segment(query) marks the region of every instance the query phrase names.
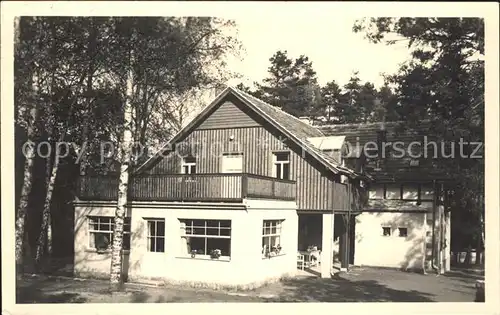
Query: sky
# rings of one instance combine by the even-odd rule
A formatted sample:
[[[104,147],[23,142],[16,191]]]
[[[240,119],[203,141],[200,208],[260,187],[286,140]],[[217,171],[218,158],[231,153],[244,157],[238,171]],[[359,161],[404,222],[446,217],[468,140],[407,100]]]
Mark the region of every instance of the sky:
[[[241,61],[236,58],[229,58],[228,63],[229,69],[240,73],[245,77],[241,80],[230,80],[229,85],[235,85],[242,82],[249,86],[255,81],[260,82],[267,74],[267,69],[270,64],[269,59],[277,50],[287,50],[289,57],[297,57],[302,54],[306,55],[313,63],[313,67],[317,73],[318,80],[321,86],[332,79],[341,85],[346,84],[354,71],[359,71],[359,76],[362,82],[370,81],[378,88],[384,83],[381,73],[393,73],[397,71],[399,64],[409,59],[409,51],[403,43],[388,47],[384,44],[373,44],[363,37],[362,33],[355,33],[351,30],[357,18],[326,15],[302,15],[299,19],[288,15],[276,15],[272,18],[262,17],[256,21],[256,16],[240,17],[234,19],[237,24],[238,37],[246,51],[243,55],[244,59]]]

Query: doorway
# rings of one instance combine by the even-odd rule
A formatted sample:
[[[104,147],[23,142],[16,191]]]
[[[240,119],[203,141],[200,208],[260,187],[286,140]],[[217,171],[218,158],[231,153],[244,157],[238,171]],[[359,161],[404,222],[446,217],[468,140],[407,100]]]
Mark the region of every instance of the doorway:
[[[299,221],[298,240],[298,251],[307,251],[308,247],[317,246],[320,250],[322,247],[322,214],[299,214],[298,217]]]
[[[226,176],[222,176],[222,198],[239,198],[241,194],[241,177],[240,175],[243,171],[243,153],[228,153],[222,155],[221,168],[221,173],[228,175]],[[236,174],[233,176],[228,174]]]
[[[335,214],[334,233],[334,261],[341,264],[343,268],[347,268],[347,264],[354,265],[355,259],[355,237],[356,233],[355,230],[356,226],[355,221],[355,216],[350,214],[350,221],[348,218],[348,214]],[[348,220],[349,222],[349,230],[347,228]],[[346,260],[346,254],[349,257]]]

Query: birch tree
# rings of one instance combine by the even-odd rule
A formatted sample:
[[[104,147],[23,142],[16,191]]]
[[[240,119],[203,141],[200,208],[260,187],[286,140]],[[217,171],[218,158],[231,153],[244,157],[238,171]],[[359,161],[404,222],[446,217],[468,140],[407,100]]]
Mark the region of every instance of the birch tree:
[[[21,23],[20,17],[15,17],[15,44],[16,56],[20,63],[26,63],[30,65],[29,69],[25,73],[29,78],[28,90],[20,88],[16,90],[18,99],[17,112],[19,118],[19,123],[23,125],[26,129],[28,142],[23,146],[23,152],[25,157],[23,182],[19,204],[16,216],[15,243],[16,273],[22,276],[23,270],[24,247],[29,244],[24,241],[28,238],[25,234],[25,223],[28,210],[28,202],[33,182],[33,171],[35,156],[34,141],[37,130],[36,126],[38,115],[38,94],[39,78],[36,69],[36,65],[32,58],[32,54],[29,53],[29,47],[24,46],[23,35],[23,27],[26,25]],[[21,71],[17,71],[16,75],[22,76]]]
[[[51,152],[49,152],[49,155],[46,159],[46,195],[42,215],[42,222],[40,232],[38,237],[35,258],[35,266],[38,270],[45,247],[47,247],[47,252],[50,256],[52,249],[52,239],[50,209],[50,204],[52,199],[52,195],[59,162],[58,155],[54,160],[54,165],[52,165]],[[45,123],[50,126],[47,128],[48,138],[48,142],[51,143],[55,127],[54,122],[52,98],[53,89],[55,82],[55,63],[52,59],[49,71],[50,78],[48,82],[48,103],[46,108],[47,114],[45,118]],[[53,58],[56,54],[56,43],[55,45],[56,35],[55,26],[52,22],[50,26],[52,43],[51,44],[51,50],[49,56]]]
[[[43,256],[50,260],[52,249],[51,203],[61,160],[69,154],[70,149],[67,143],[71,141],[72,120],[73,112],[81,98],[78,91],[82,90],[84,81],[87,76],[85,63],[74,62],[79,60],[75,54],[70,52],[62,53],[64,46],[78,46],[81,41],[80,34],[84,28],[80,27],[76,33],[75,30],[79,25],[80,20],[71,18],[52,18],[37,22],[43,26],[44,33],[49,33],[44,40],[48,53],[42,68],[47,78],[44,85],[44,93],[43,114],[40,118],[44,121],[45,131],[50,148],[46,158],[46,190],[42,213],[40,230],[36,245],[35,264],[38,271],[40,271]],[[94,54],[89,54],[88,58],[93,59]],[[59,91],[55,87],[59,85]]]
[[[134,51],[130,50],[130,63],[126,85],[127,86],[124,113],[124,124],[121,142],[121,164],[119,178],[118,195],[117,206],[115,212],[111,259],[110,281],[112,289],[116,290],[120,289],[123,283],[122,268],[122,256],[123,240],[124,220],[126,213],[126,208],[128,200],[128,188],[131,156],[132,134],[132,106],[131,102],[133,94],[134,75],[132,66],[134,63]]]
[[[20,19],[31,29],[17,37],[16,63],[16,123],[23,128],[31,141],[48,140],[54,149],[55,142],[71,143],[75,150],[83,159],[75,161],[80,164],[80,171],[98,171],[107,168],[106,163],[101,165],[100,146],[103,141],[108,141],[123,148],[123,127],[128,125],[133,139],[146,145],[156,140],[165,141],[187,114],[186,106],[177,102],[182,95],[188,95],[196,89],[207,89],[228,79],[233,74],[224,72],[224,55],[237,53],[239,49],[237,40],[223,32],[224,27],[231,27],[231,22],[207,18],[106,18],[64,17],[28,18]],[[25,169],[21,171],[16,165],[16,172],[23,172],[25,179],[17,194],[19,211],[16,215],[16,263],[22,264],[22,238],[25,218],[29,207],[33,220],[32,233],[36,234],[36,259],[39,264],[45,256],[50,257],[51,216],[54,210],[52,199],[60,193],[72,194],[73,184],[76,180],[70,172],[72,168],[60,168],[73,159],[58,159],[53,154],[46,162],[46,176],[43,206],[35,203],[28,205],[32,179],[33,168],[38,168],[33,159],[24,159]],[[66,187],[58,187],[56,183],[61,175],[64,179]],[[32,157],[33,146],[26,146],[27,157]],[[128,48],[134,48],[134,58],[130,61]],[[125,116],[125,103],[133,109]],[[130,40],[130,29],[139,35]],[[130,113],[131,123],[123,122]],[[129,88],[131,72],[134,77]],[[37,192],[43,190],[37,186]]]

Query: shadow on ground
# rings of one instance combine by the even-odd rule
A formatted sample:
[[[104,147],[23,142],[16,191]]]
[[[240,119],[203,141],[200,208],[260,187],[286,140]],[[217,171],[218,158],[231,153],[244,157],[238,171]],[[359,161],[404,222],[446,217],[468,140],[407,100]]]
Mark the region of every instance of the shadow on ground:
[[[44,290],[44,285],[46,285],[48,280],[43,281],[45,282],[31,281],[26,281],[18,282],[18,285],[16,287],[16,303],[20,304],[27,303],[83,303],[87,302],[87,298],[81,297],[79,293],[74,293],[66,292],[62,290],[57,292],[49,291]]]
[[[28,277],[18,281],[16,288],[16,303],[21,304],[46,303],[155,303],[190,302],[262,302],[267,300],[256,296],[249,296],[231,295],[226,292],[179,287],[148,287],[137,285],[127,284],[122,292],[110,292],[108,281],[102,280],[91,280],[93,279],[80,280],[42,276]]]
[[[476,272],[471,272],[471,271],[455,269],[448,272],[443,275],[444,276],[453,279],[455,279],[469,282],[472,281],[484,279],[484,271]]]
[[[110,293],[108,281],[87,279],[83,280],[46,276],[26,277],[17,283],[17,303],[154,303],[189,302],[385,302],[473,302],[475,294],[474,282],[479,275],[472,275],[468,272],[452,272],[441,276],[412,273],[391,270],[368,268],[354,269],[347,273],[341,273],[330,279],[322,279],[311,274],[289,279],[250,291],[242,292],[229,292],[190,288],[178,286],[150,287],[130,283],[126,284],[124,292]]]
[[[381,284],[374,280],[355,281],[351,281],[340,276],[336,276],[332,279],[320,279],[312,277],[287,280],[283,282],[284,289],[280,294],[278,301],[285,302],[297,301],[298,302],[381,302],[385,301],[400,302],[428,302],[433,301],[433,295],[413,290],[406,291],[393,289]]]

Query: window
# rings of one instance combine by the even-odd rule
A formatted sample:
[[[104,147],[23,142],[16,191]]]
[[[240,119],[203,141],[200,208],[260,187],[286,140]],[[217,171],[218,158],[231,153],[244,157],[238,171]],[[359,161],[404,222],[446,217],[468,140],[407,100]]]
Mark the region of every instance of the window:
[[[401,185],[395,184],[386,184],[385,191],[385,199],[394,200],[400,200],[401,198]]]
[[[243,153],[234,152],[232,153],[223,153],[221,163],[222,173],[242,173],[243,171]]]
[[[419,200],[419,185],[413,184],[404,184],[406,185],[402,185],[402,194],[401,198],[404,200],[415,200],[415,201]]]
[[[262,243],[262,253],[264,257],[274,256],[281,253],[282,248],[281,247],[280,240],[282,228],[282,224],[283,220],[263,220]]]
[[[152,219],[146,219],[147,223],[148,230],[147,239],[147,246],[149,252],[165,252],[165,219],[156,219],[150,218]]]
[[[424,201],[433,201],[434,194],[432,188],[427,186],[411,183],[398,184],[390,183],[385,184],[371,185],[369,192],[369,198],[372,199],[402,200],[405,201],[415,201],[420,204]]]
[[[109,217],[89,216],[89,247],[93,249],[102,250],[107,250],[111,246],[113,238],[114,222],[114,217]],[[123,246],[123,250],[130,250],[130,241],[131,221],[129,216],[124,219]]]
[[[383,230],[382,233],[383,236],[391,236],[391,228],[389,227],[382,227]]]
[[[212,251],[216,250],[220,250],[220,256],[229,258],[231,253],[231,220],[210,220],[188,219],[180,219],[181,229],[181,239],[184,243],[186,250],[185,254],[193,254],[205,256],[210,256]]]
[[[290,158],[289,160],[290,155],[289,152],[276,152],[278,153],[274,153],[274,167],[275,177],[279,179],[290,179]]]
[[[406,227],[401,227],[399,228],[398,229],[399,233],[399,237],[407,237],[408,233],[407,235],[408,232]]]
[[[421,200],[426,200],[433,201],[434,199],[434,192],[432,187],[422,185],[421,189],[421,193],[420,196]]]
[[[371,185],[369,189],[369,198],[371,199],[375,199],[379,200],[384,199],[384,185]]]
[[[185,174],[195,174],[196,172],[196,158],[191,156],[183,159],[182,164],[182,173]]]

